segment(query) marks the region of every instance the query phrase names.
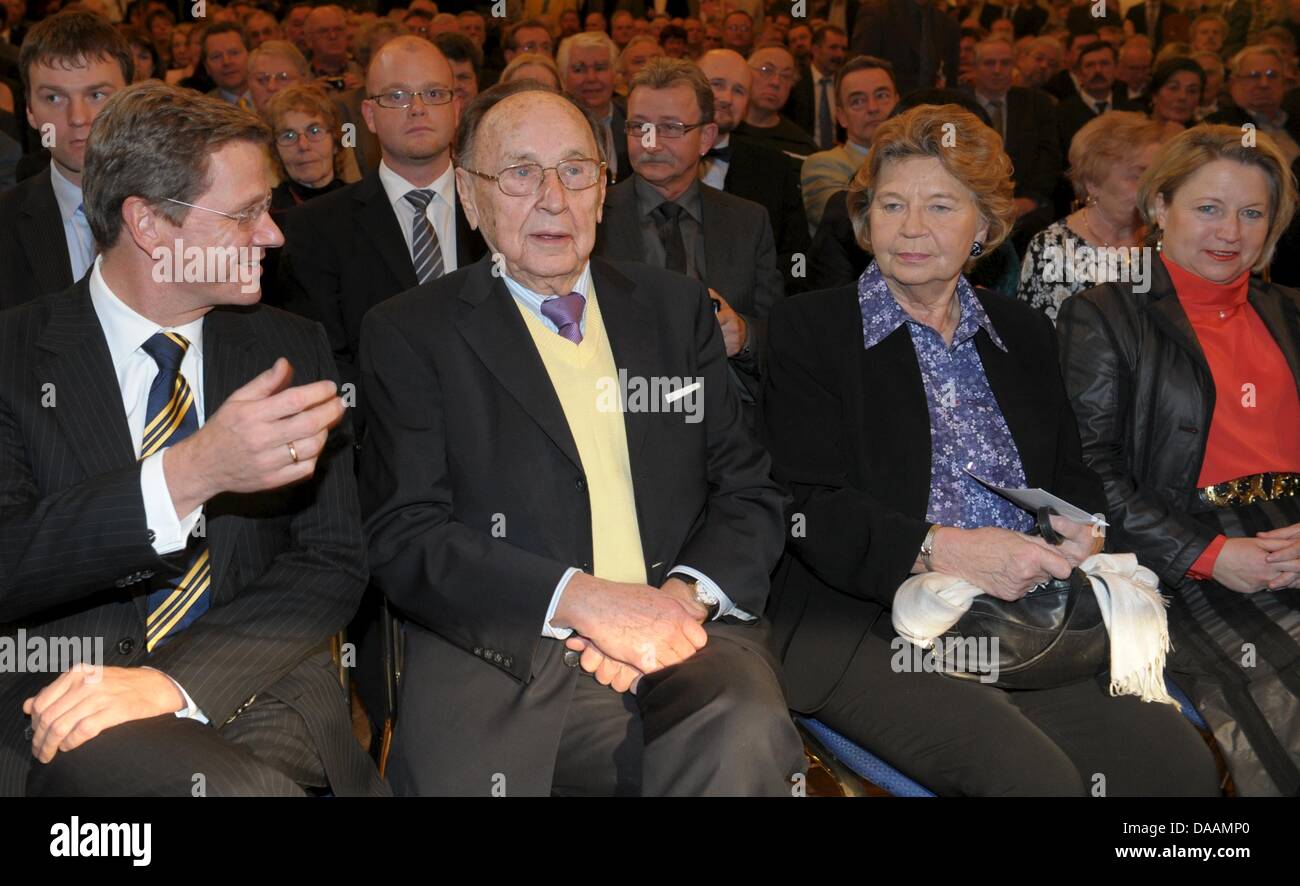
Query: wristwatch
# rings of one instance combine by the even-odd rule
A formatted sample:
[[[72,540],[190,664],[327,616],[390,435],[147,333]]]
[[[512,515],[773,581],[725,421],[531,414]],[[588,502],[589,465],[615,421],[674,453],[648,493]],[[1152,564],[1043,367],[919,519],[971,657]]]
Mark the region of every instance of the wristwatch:
[[[702,586],[697,578],[683,573],[673,573],[669,578],[676,578],[686,584],[690,590],[694,601],[707,610],[707,620],[713,621],[718,615],[720,608],[720,600],[714,593]]]
[[[920,556],[922,563],[927,571],[934,571],[931,559],[933,552],[934,541],[938,530],[941,528],[939,524],[932,524],[929,528],[920,548]]]

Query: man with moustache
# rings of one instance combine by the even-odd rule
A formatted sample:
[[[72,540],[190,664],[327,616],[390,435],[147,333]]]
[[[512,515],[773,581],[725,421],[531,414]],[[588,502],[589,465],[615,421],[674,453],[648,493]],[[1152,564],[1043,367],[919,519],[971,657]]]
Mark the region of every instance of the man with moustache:
[[[608,189],[595,252],[604,257],[647,263],[702,280],[714,300],[733,380],[745,406],[755,406],[762,370],[767,312],[783,295],[769,216],[762,206],[712,188],[698,179],[698,164],[716,139],[712,88],[699,67],[683,60],[656,58],[633,81],[629,99],[628,149],[635,176]],[[655,136],[651,139],[647,127],[653,125]]]
[[[727,374],[722,337],[703,284],[651,266],[591,257],[605,186],[598,126],[572,100],[524,81],[493,87],[469,105],[456,140],[457,178],[469,213],[495,256],[379,305],[366,319],[362,363],[370,434],[361,469],[373,576],[407,617],[401,703],[387,775],[398,795],[790,795],[791,777],[803,768],[802,754],[759,623],[771,570],[782,547],[781,494],[768,478],[768,458],[746,430]],[[695,406],[687,412],[656,396],[653,406],[617,396],[605,406],[593,393],[620,379],[630,387],[657,378]]]
[[[1088,122],[1095,117],[1112,110],[1142,110],[1141,105],[1123,96],[1124,88],[1116,89],[1117,53],[1111,44],[1099,40],[1080,47],[1074,71],[1083,90],[1058,103],[1057,110],[1062,153],[1063,157],[1068,155],[1069,147],[1076,133]]]
[[[55,15],[33,26],[22,47],[20,62],[29,123],[49,144],[51,160],[47,167],[0,196],[0,308],[22,304],[46,293],[64,290],[87,273],[97,251],[83,207],[82,174],[86,144],[92,123],[111,95],[131,82],[133,74],[132,50],[123,37],[101,18],[88,12],[72,11]]]

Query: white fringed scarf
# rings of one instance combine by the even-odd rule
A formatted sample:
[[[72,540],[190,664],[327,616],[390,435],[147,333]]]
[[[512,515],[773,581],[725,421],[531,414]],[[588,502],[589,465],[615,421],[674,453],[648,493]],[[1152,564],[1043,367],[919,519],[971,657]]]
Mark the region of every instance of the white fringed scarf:
[[[1171,647],[1166,614],[1167,601],[1158,591],[1158,579],[1152,571],[1139,565],[1134,554],[1095,554],[1079,566],[1089,578],[1110,638],[1110,695],[1134,695],[1148,702],[1165,703],[1180,707],[1167,691],[1164,679],[1166,656]],[[895,595],[892,613],[893,626],[901,637],[927,650],[968,611],[974,598],[985,592],[963,579],[939,573],[924,573],[905,580]]]

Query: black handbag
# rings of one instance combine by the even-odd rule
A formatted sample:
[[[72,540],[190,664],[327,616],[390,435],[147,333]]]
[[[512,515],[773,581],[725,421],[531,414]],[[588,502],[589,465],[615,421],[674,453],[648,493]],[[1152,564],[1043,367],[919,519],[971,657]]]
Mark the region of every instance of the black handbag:
[[[939,662],[939,671],[953,678],[978,682],[1004,689],[1043,689],[1072,684],[1095,676],[1109,668],[1109,635],[1088,577],[1076,567],[1068,578],[1041,585],[1017,601],[1006,601],[985,593],[976,597],[967,613],[937,640],[933,651]],[[1039,531],[1049,543],[1060,544],[1060,536],[1051,528],[1048,508],[1041,508],[1037,514]]]

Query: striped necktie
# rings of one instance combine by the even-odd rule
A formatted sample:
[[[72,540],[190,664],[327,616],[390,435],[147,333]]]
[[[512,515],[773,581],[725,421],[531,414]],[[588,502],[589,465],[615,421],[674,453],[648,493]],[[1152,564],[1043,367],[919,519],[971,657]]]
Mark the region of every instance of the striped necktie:
[[[140,457],[144,459],[186,438],[198,429],[198,415],[193,391],[179,370],[190,342],[174,332],[158,332],[141,346],[157,364],[159,371],[150,389]],[[190,538],[186,553],[186,568],[181,578],[156,584],[147,596],[146,649],[151,652],[170,635],[183,630],[208,610],[210,599],[210,553],[205,542]]]
[[[418,282],[423,283],[442,275],[444,266],[440,243],[432,222],[428,219],[427,208],[434,195],[434,191],[430,189],[414,189],[405,194],[404,199],[415,209],[412,221],[412,259]]]
[[[582,342],[581,320],[585,306],[585,296],[576,292],[572,292],[567,295],[546,299],[541,306],[541,314],[556,325],[558,334],[576,345]]]

